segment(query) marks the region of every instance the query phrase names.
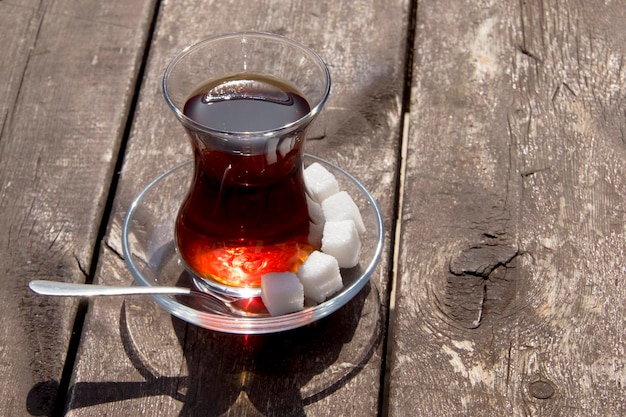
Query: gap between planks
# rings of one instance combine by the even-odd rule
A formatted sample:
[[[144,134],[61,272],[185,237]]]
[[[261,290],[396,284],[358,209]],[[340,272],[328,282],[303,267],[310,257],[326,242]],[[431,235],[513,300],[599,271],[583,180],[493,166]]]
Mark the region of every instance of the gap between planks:
[[[100,252],[113,211],[113,205],[119,180],[120,173],[123,165],[126,147],[129,139],[142,84],[142,80],[144,75],[161,6],[161,0],[154,0],[154,4],[150,23],[144,41],[145,42],[138,70],[136,74],[135,87],[130,102],[123,132],[118,150],[117,157],[112,175],[108,193],[92,255],[90,268],[86,276],[86,283],[91,284],[96,273],[100,257]],[[68,405],[71,380],[74,370],[75,363],[78,357],[78,352],[82,337],[82,333],[89,307],[89,301],[80,300],[77,310],[62,372],[51,416],[64,416]]]
[[[403,89],[402,114],[402,125],[400,149],[400,164],[398,174],[397,200],[392,250],[392,265],[390,289],[389,288],[386,334],[384,340],[382,366],[381,370],[382,374],[379,417],[389,417],[389,402],[391,378],[391,361],[394,351],[393,341],[395,336],[395,307],[399,280],[398,276],[401,242],[406,169],[408,150],[413,71],[418,12],[418,0],[408,0],[408,23],[406,31],[405,68],[405,81]]]
[[[408,150],[408,139],[410,115],[407,110],[403,114],[403,126],[401,139],[399,176],[397,214],[395,224],[395,230],[393,240],[393,248],[392,269],[389,296],[389,306],[387,316],[387,326],[386,345],[384,351],[384,373],[383,378],[381,402],[381,417],[388,417],[390,378],[390,364],[389,359],[392,358],[393,350],[395,312],[396,297],[397,291],[402,225],[406,167],[406,163]]]

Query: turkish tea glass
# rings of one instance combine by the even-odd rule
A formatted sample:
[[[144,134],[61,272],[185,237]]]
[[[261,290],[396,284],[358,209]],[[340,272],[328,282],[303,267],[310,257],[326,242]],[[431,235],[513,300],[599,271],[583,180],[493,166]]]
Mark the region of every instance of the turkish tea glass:
[[[303,174],[303,161],[305,137],[308,128],[324,106],[330,91],[330,76],[327,66],[317,54],[299,43],[281,36],[262,33],[236,33],[206,39],[183,50],[168,66],[163,77],[164,98],[188,134],[193,153],[194,167],[191,185],[177,215],[175,227],[175,240],[178,252],[186,267],[195,276],[198,286],[226,294],[245,297],[258,294],[262,275],[271,272],[294,271],[315,248],[309,243],[309,218]]]

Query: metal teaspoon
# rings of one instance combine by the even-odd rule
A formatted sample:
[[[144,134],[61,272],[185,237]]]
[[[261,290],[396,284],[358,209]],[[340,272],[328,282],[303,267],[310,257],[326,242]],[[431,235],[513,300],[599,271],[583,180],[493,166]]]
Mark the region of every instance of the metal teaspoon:
[[[42,280],[34,280],[29,283],[29,288],[34,292],[41,295],[78,297],[128,295],[177,295],[199,297],[211,303],[211,305],[222,312],[229,313],[242,317],[268,317],[269,313],[263,308],[250,308],[261,303],[251,303],[251,299],[243,298],[245,299],[230,298],[212,293],[194,290],[189,288],[169,286],[150,287],[146,286],[112,286],[61,282]]]

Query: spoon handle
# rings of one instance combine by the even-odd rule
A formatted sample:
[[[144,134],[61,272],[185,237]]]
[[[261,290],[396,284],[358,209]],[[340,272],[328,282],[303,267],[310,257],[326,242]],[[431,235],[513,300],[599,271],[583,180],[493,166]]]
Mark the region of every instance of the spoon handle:
[[[111,295],[155,294],[190,294],[191,290],[187,288],[177,287],[159,287],[131,286],[127,287],[121,286],[112,286],[72,283],[59,282],[43,280],[34,280],[29,283],[29,288],[36,293],[43,295],[60,296],[88,296]]]

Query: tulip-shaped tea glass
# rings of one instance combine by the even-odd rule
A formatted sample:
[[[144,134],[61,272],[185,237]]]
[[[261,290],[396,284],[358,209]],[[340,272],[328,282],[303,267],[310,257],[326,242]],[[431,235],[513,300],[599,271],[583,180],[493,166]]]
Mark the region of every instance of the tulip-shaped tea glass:
[[[201,279],[195,282],[222,293],[244,296],[258,294],[262,275],[271,272],[295,271],[314,248],[309,244],[309,220],[303,175],[303,155],[306,130],[323,107],[330,90],[330,77],[327,67],[318,55],[301,44],[280,36],[260,33],[239,33],[210,38],[187,48],[170,63],[164,75],[163,84],[165,99],[188,134],[193,152],[194,170],[190,189],[178,212],[175,227],[177,249],[188,270]]]

